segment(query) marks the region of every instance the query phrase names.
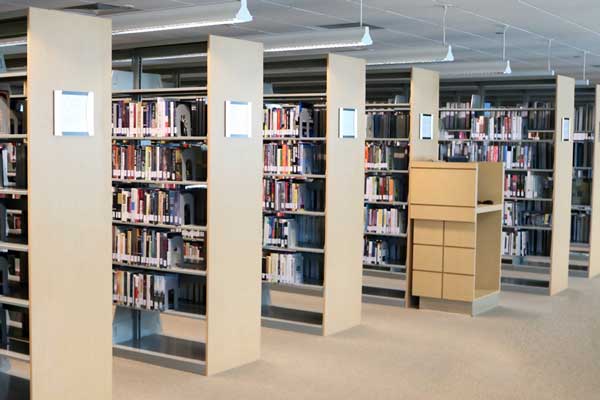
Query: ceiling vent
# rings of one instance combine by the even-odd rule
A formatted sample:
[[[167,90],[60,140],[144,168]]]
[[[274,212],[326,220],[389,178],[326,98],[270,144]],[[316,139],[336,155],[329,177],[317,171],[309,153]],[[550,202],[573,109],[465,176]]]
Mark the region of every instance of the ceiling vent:
[[[75,12],[82,14],[99,16],[103,16],[126,13],[140,10],[132,6],[126,5],[114,5],[103,3],[94,3],[82,5],[63,8],[63,10]]]

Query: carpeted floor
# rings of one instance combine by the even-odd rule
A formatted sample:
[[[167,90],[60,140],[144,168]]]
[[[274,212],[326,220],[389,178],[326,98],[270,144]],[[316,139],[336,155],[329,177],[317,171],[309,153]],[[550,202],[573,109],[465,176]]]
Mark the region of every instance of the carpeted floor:
[[[113,400],[272,399],[332,400],[339,399],[397,400],[472,399],[591,400],[600,399],[600,280],[572,279],[570,289],[555,297],[503,292],[500,307],[484,315],[474,318],[464,316],[365,304],[363,308],[363,325],[347,332],[326,338],[263,328],[261,361],[209,378],[115,358]]]

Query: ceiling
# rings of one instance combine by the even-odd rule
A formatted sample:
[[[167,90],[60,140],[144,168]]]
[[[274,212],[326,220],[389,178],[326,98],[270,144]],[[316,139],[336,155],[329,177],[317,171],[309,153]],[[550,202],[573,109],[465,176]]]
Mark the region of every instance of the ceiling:
[[[449,0],[451,4],[447,13],[447,42],[453,46],[455,60],[465,62],[466,69],[476,69],[476,61],[502,60],[502,30],[507,26],[507,54],[514,72],[526,70],[545,70],[547,66],[548,44],[552,39],[552,67],[556,72],[578,78],[582,78],[583,56],[587,51],[587,78],[600,82],[600,3],[596,0],[507,0],[501,1],[479,0]],[[113,38],[115,49],[163,44],[204,41],[209,34],[257,38],[284,33],[317,31],[326,25],[358,23],[360,13],[360,0],[248,0],[248,6],[254,18],[251,23],[118,36]],[[368,59],[376,59],[394,49],[429,46],[442,43],[442,2],[433,0],[363,0],[364,23],[380,28],[371,30],[374,44],[365,50],[351,51],[354,55]],[[111,5],[129,5],[139,10],[121,14],[115,17],[115,23],[126,27],[128,20],[135,21],[159,14],[165,24],[195,14],[202,18],[202,6],[226,3],[218,0],[104,0]],[[59,8],[94,3],[86,0],[0,0],[0,12],[17,12],[29,6]]]

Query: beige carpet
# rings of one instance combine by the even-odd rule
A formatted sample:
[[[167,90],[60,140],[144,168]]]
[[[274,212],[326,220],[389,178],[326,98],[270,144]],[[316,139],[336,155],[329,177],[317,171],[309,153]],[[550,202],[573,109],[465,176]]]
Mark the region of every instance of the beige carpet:
[[[271,399],[346,399],[392,400],[475,399],[548,399],[591,400],[600,399],[600,280],[571,279],[571,289],[554,297],[503,292],[500,307],[478,318],[433,312],[401,309],[376,305],[363,305],[363,326],[342,334],[326,338],[268,329],[263,330],[262,361],[209,378],[120,359],[114,361],[114,400]]]

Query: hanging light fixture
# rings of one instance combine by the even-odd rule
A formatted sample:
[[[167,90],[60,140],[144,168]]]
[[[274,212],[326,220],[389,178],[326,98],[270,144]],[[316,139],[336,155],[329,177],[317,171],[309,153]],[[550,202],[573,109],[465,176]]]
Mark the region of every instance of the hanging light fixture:
[[[316,32],[307,32],[276,35],[269,37],[255,39],[264,43],[264,53],[288,52],[314,50],[327,49],[352,48],[356,48],[369,46],[373,44],[370,32],[369,26],[363,26],[363,2],[360,0],[360,7],[359,27],[327,30],[319,30]]]
[[[394,57],[377,59],[367,62],[368,66],[396,65],[409,64],[432,63],[441,63],[454,61],[454,57],[452,51],[452,46],[446,47],[433,47],[429,48],[425,47],[410,49],[403,48],[399,50],[389,51]]]
[[[511,76],[518,77],[552,77],[556,76],[556,72],[552,67],[551,57],[552,53],[552,43],[553,39],[548,39],[547,54],[547,65],[546,69],[540,70],[536,69],[524,70],[520,68],[518,71],[512,73]]]
[[[442,31],[442,46],[424,47],[409,49],[404,49],[394,50],[389,57],[384,57],[367,62],[367,66],[397,65],[408,64],[435,63],[453,62],[455,59],[452,50],[452,46],[447,44],[446,37],[446,20],[449,5],[443,4]]]
[[[438,71],[442,77],[448,78],[457,77],[455,78],[466,77],[480,77],[503,76],[511,73],[506,70],[511,66],[503,61],[463,61],[459,62],[442,64],[431,64],[426,68]]]
[[[180,18],[180,22],[169,24],[152,24],[137,26],[133,26],[118,28],[113,30],[112,34],[116,36],[121,35],[153,32],[173,30],[187,29],[212,26],[236,24],[250,22],[253,18],[248,9],[247,4],[247,0],[242,0],[239,2],[234,2],[197,7],[188,7],[181,9],[168,10],[168,12],[178,15],[182,10],[188,14],[197,14],[202,16],[201,20],[185,16]],[[130,24],[132,17],[141,22],[145,22],[151,20],[161,21],[169,18],[166,11],[141,13],[138,17],[134,14],[128,14],[121,17],[125,23]],[[113,23],[119,23],[121,16],[115,15],[113,18]]]
[[[317,35],[315,32],[307,32],[291,34],[285,34],[271,37],[256,39],[264,42],[264,49],[265,53],[285,52],[309,50],[345,48],[369,46],[373,44],[368,25],[363,28],[348,28],[323,31],[319,30]]]

